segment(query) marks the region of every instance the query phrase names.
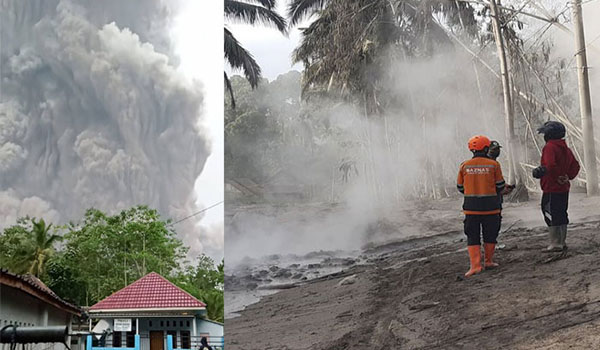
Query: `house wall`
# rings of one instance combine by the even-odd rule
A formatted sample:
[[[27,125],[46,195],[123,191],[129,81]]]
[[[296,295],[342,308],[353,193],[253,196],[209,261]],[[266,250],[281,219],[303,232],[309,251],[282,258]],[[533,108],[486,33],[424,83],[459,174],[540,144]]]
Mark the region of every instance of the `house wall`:
[[[223,337],[224,335],[224,328],[222,324],[217,323],[200,319],[198,319],[197,322],[197,335],[209,333],[211,337]]]
[[[194,345],[197,341],[193,334],[199,335],[193,331],[194,323],[194,317],[155,317],[153,318],[138,318],[140,341],[141,350],[150,350],[150,331],[159,331],[163,332],[164,345],[164,349],[166,349],[166,341],[167,331],[172,331],[176,332],[176,339],[174,339],[174,346],[177,348],[181,348],[181,331],[189,331],[192,338],[191,341]],[[114,319],[105,319],[111,327],[111,331],[114,327]],[[206,329],[210,336],[217,336],[220,334],[213,334],[213,329]],[[123,346],[125,346],[126,332],[122,332],[122,338]],[[118,318],[129,318],[133,319],[133,324],[135,324],[136,317],[132,316],[128,317],[124,316]],[[112,347],[112,338],[107,340],[107,346]],[[197,348],[197,346],[192,346],[192,348]]]
[[[0,288],[0,328],[12,324],[21,327],[46,326],[68,326],[70,332],[71,314],[70,314],[44,302],[20,290],[10,287],[2,285]],[[64,350],[67,348],[62,344],[27,344],[25,350]],[[0,350],[10,350],[10,344],[0,344]],[[17,347],[21,350],[21,345]]]

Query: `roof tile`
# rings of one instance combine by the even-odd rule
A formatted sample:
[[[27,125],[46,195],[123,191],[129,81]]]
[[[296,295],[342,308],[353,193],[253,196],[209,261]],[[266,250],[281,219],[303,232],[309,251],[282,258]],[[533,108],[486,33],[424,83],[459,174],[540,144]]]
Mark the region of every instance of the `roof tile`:
[[[160,308],[168,309],[173,308],[194,308],[205,307],[205,304],[186,292],[155,272],[152,272],[143,277],[92,306],[89,311],[125,309],[137,309]]]

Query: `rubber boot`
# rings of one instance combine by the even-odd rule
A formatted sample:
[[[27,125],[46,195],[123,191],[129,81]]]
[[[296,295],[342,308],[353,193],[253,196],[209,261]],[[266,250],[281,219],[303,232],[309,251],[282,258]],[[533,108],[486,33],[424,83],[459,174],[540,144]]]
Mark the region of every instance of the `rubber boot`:
[[[494,243],[484,243],[484,247],[485,257],[484,265],[486,269],[491,268],[497,267],[500,265],[494,262],[493,263],[493,258],[496,244]]]
[[[560,228],[560,240],[561,246],[563,251],[567,250],[566,240],[567,232],[567,225],[561,225]]]
[[[472,245],[468,246],[468,251],[470,259],[470,269],[465,274],[466,277],[473,276],[471,275],[476,274],[482,271],[481,260],[481,247],[478,245]]]
[[[562,251],[561,236],[561,231],[560,226],[549,226],[549,233],[548,237],[549,239],[549,243],[550,243],[548,247],[543,249],[544,252],[558,252]]]

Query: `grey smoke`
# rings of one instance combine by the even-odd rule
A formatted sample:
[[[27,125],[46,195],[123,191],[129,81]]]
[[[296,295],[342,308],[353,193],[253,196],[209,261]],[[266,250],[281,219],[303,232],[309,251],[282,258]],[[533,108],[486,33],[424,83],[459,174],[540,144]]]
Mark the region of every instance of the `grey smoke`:
[[[177,60],[174,56],[168,30],[179,5],[179,1],[153,0],[142,1],[4,0],[0,2],[1,40],[0,52],[1,74],[0,117],[0,222],[5,226],[13,223],[18,216],[29,215],[64,222],[78,218],[87,208],[94,207],[110,212],[140,204],[146,204],[159,210],[164,217],[179,219],[199,209],[195,207],[194,183],[204,166],[209,150],[207,138],[197,126],[203,105],[201,86],[191,82],[176,71]],[[197,240],[197,217],[177,225],[177,230],[195,255],[206,248]]]
[[[321,249],[357,249],[373,237],[368,237],[365,227],[383,217],[410,225],[413,218],[403,216],[401,212],[388,212],[402,206],[402,198],[420,195],[429,177],[444,185],[449,194],[457,194],[454,183],[459,163],[471,157],[465,143],[471,135],[483,133],[506,145],[501,83],[458,46],[453,52],[443,52],[428,60],[401,62],[390,66],[390,90],[397,96],[405,98],[404,109],[389,111],[377,121],[366,124],[361,110],[353,110],[353,106],[340,107],[326,115],[316,115],[315,120],[327,119],[339,138],[319,140],[318,159],[311,159],[311,165],[321,160],[335,169],[297,170],[293,173],[298,178],[308,177],[316,183],[331,184],[341,159],[352,157],[362,173],[347,184],[337,182],[333,191],[325,186],[324,194],[336,192],[337,200],[344,205],[339,209],[326,214],[312,212],[304,208],[294,211],[258,209],[252,211],[235,213],[228,221],[226,242],[229,262],[232,258],[257,257],[271,254],[304,253]],[[539,35],[548,24],[539,20],[520,16],[526,24],[523,34],[525,38],[535,35],[526,45],[531,45],[539,40],[548,40],[552,45],[551,60],[565,59],[569,68],[568,75],[562,77],[565,87],[564,94],[555,96],[571,103],[562,106],[575,124],[580,126],[577,81],[575,70],[575,46],[573,36],[552,25],[540,39]],[[587,43],[595,45],[587,50],[596,138],[600,138],[600,99],[595,98],[600,90],[600,21],[595,20],[600,14],[600,2],[586,2],[583,6]],[[374,170],[383,185],[380,198],[373,198],[373,192],[363,180],[370,157],[374,159]],[[499,71],[495,45],[491,43],[481,54],[492,67]],[[543,4],[554,16],[564,10],[567,3],[563,1],[545,0]],[[352,152],[338,146],[345,140],[363,140],[365,147]],[[280,149],[290,163],[302,163],[297,151],[290,146],[290,152],[285,147]],[[367,145],[363,131],[369,129],[385,137]],[[539,164],[539,153],[530,150],[522,159],[529,164]],[[506,154],[502,153],[500,160],[506,178],[509,172]],[[452,223],[459,223],[460,199],[455,199],[456,217],[451,217]],[[267,40],[259,45],[251,49],[259,53],[273,42]],[[423,234],[423,232],[412,232],[410,227],[403,227],[397,238],[406,234]],[[566,11],[566,19],[560,18],[571,29],[570,11]],[[521,112],[517,109],[517,123],[524,123]],[[480,78],[481,90],[477,87],[475,67]],[[541,14],[537,10],[528,6],[527,12]],[[519,8],[522,2],[508,2],[513,5]],[[282,124],[289,124],[290,120],[281,120]],[[258,62],[265,58],[257,55]],[[387,123],[387,131],[381,129]],[[544,141],[537,135],[539,143]]]

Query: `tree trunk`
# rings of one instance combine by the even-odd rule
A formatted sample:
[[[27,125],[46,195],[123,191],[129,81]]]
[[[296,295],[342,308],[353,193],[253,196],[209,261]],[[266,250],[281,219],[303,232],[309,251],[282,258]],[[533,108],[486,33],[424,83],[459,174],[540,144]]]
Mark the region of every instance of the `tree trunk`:
[[[505,119],[505,130],[508,147],[509,171],[510,175],[508,181],[510,183],[514,183],[516,173],[513,154],[514,136],[514,111],[512,103],[512,98],[511,94],[510,81],[508,74],[508,66],[505,48],[499,20],[499,14],[496,2],[495,0],[490,0],[491,17],[494,36],[500,63],[501,73],[501,77],[503,88]]]
[[[514,107],[512,101],[512,96],[511,81],[509,75],[508,62],[500,24],[500,14],[495,0],[490,0],[491,17],[494,35],[501,68],[501,77],[503,88],[505,116],[505,132],[508,145],[508,152],[509,170],[508,183],[517,185],[517,190],[512,197],[518,201],[523,200],[527,200],[527,190],[523,188],[522,173],[519,162],[516,159],[518,154],[517,145],[514,129]]]
[[[598,175],[596,161],[591,104],[586,51],[586,46],[584,33],[583,20],[581,5],[581,0],[573,0],[573,20],[575,27],[576,50],[579,91],[580,106],[583,136],[584,160],[586,167],[586,187],[588,196],[597,195],[599,191],[598,184]]]

